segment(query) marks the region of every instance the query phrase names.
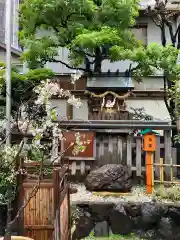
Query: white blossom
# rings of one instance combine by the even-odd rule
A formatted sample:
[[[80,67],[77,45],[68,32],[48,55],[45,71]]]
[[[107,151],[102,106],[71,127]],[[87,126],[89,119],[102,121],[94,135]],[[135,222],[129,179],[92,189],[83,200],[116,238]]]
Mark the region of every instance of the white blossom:
[[[57,95],[59,93],[60,89],[58,84],[56,83],[52,83],[48,81],[45,85],[46,86],[44,86],[46,91],[49,92],[49,93],[52,97],[52,95]]]
[[[80,98],[75,98],[75,97],[73,94],[67,101],[68,103],[78,108],[80,108],[82,106],[82,102],[81,102]]]
[[[79,70],[78,70],[73,74],[71,74],[71,81],[73,85],[77,80],[79,80],[81,78],[82,74],[83,73]]]

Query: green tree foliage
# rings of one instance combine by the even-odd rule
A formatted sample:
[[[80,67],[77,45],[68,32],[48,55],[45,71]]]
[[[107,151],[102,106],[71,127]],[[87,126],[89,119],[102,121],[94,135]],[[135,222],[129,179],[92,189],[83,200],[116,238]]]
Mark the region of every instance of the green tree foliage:
[[[19,108],[23,103],[25,107],[26,105],[29,113],[31,108],[32,110],[33,108],[33,100],[35,100],[35,97],[33,92],[33,88],[37,85],[43,80],[48,79],[54,77],[54,73],[49,69],[42,68],[31,70],[30,69],[27,73],[21,74],[13,65],[11,75],[12,73],[12,89],[11,93],[12,101],[12,113],[15,118],[19,113]],[[6,91],[6,87],[5,76],[6,67],[4,63],[0,63],[0,79],[1,91],[1,95],[4,99],[4,101],[1,101],[1,105],[5,104]]]
[[[178,106],[180,101],[178,97],[179,88],[180,72],[180,66],[178,62],[178,58],[180,46],[180,23],[178,19],[180,15],[180,8],[177,8],[177,3],[173,9],[173,4],[169,1],[158,0],[154,0],[154,6],[149,6],[146,10],[147,18],[151,19],[155,27],[159,29],[159,35],[161,40],[161,44],[156,43],[152,43],[147,46],[141,46],[133,49],[133,51],[130,49],[125,49],[120,46],[113,46],[111,49],[111,54],[114,60],[130,60],[135,64],[131,71],[134,76],[137,80],[141,81],[143,77],[151,75],[155,75],[159,74],[163,77],[164,85],[164,93],[165,91],[164,99],[166,106],[171,118],[173,125],[180,116],[176,108],[177,100],[178,102]],[[177,131],[173,130],[173,135],[175,135]]]
[[[106,59],[113,60],[116,53],[116,47],[119,52],[119,46],[125,50],[131,50],[135,47],[139,46],[140,44],[135,38],[130,29],[135,24],[135,20],[138,15],[139,5],[138,6],[139,0],[56,0],[24,0],[21,6],[20,22],[22,29],[20,33],[21,44],[27,49],[24,54],[24,58],[28,63],[30,68],[35,68],[38,66],[43,66],[47,61],[52,62],[60,62],[71,68],[79,68],[87,72],[101,72],[101,62]],[[58,50],[59,47],[67,47],[69,51],[70,66],[61,60],[57,60]],[[85,63],[86,68],[80,68],[79,65]],[[111,50],[112,46],[114,45],[113,56]]]
[[[140,42],[135,39],[131,29],[135,24],[139,11],[139,0],[65,0],[42,0],[24,0],[21,6],[21,11],[20,20],[22,28],[20,34],[20,38],[25,50],[24,58],[32,69],[38,66],[43,66],[47,61],[54,62],[61,62],[71,68],[79,68],[80,64],[86,62],[86,68],[81,70],[89,71],[91,66],[92,71],[97,72],[101,71],[101,64],[103,60],[108,59],[111,61],[130,60],[137,65],[131,70],[135,76],[140,77],[154,74],[158,71],[165,70],[170,79],[179,76],[179,67],[176,63],[178,51],[173,45],[160,45],[154,43],[144,47]],[[71,61],[70,67],[62,60],[57,59],[58,51],[58,47],[67,47],[69,51],[69,57]]]
[[[179,6],[176,1],[172,1],[168,0],[165,1],[161,0],[154,0],[154,5],[147,8],[146,13],[149,18],[153,21],[155,25],[159,30],[159,35],[161,38],[161,45],[162,45],[161,49],[168,49],[167,53],[164,57],[163,62],[164,63],[163,68],[164,90],[166,94],[164,99],[172,121],[174,125],[178,117],[177,114],[176,107],[176,103],[175,99],[177,98],[176,92],[178,91],[175,90],[178,82],[179,82],[179,75],[180,67],[176,64],[179,64],[177,60],[178,60],[178,56],[180,47],[180,21],[179,23],[180,10]],[[168,44],[171,44],[171,49],[168,48]],[[174,130],[172,135],[176,134]],[[172,47],[176,48],[173,51]]]

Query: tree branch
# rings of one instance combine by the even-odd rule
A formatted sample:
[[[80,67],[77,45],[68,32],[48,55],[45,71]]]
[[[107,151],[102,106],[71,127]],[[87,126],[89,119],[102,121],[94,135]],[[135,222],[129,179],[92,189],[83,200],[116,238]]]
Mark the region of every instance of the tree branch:
[[[79,50],[72,50],[78,53],[81,53],[89,57],[95,58],[95,55],[85,52],[83,50],[77,49]]]
[[[180,31],[180,22],[179,24],[176,31],[174,35],[175,40],[176,39],[179,31]]]
[[[82,71],[87,72],[87,69],[85,68],[77,67],[73,67],[61,60],[51,59],[47,61],[51,62],[60,63],[67,67],[67,68],[75,70],[79,70]]]
[[[177,38],[177,49],[180,49],[180,22],[179,24],[175,34],[175,38]]]
[[[152,15],[151,18],[151,19],[157,27],[161,27],[161,24],[156,22],[156,21],[153,17]]]
[[[165,47],[166,45],[166,39],[165,26],[163,21],[161,28],[161,41],[163,46]]]
[[[169,33],[171,38],[171,40],[173,47],[175,47],[176,39],[174,36],[175,36],[173,32],[173,30],[172,23],[168,21],[168,20],[164,18],[163,20],[169,29]]]
[[[129,67],[130,68],[126,70],[130,73],[134,73],[132,72],[136,70],[140,67],[139,66],[138,64],[137,66],[132,68],[132,64],[130,64]]]

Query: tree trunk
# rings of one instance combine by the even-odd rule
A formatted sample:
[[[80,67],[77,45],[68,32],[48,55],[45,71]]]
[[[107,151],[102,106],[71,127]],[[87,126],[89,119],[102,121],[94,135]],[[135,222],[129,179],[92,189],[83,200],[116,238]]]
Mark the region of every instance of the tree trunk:
[[[95,56],[94,69],[95,74],[96,73],[100,73],[101,72],[102,62],[102,56],[101,49],[98,47],[97,46],[95,54],[96,58]]]
[[[6,206],[0,205],[0,236],[4,236],[5,232],[6,224],[7,213],[7,209]]]

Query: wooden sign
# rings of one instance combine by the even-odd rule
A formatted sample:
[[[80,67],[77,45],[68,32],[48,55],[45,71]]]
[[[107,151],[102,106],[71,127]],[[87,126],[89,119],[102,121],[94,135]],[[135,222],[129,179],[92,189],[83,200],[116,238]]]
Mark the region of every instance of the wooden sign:
[[[147,134],[145,135],[144,136],[144,143],[143,150],[145,151],[152,152],[156,151],[156,135],[152,134]]]
[[[61,146],[61,151],[65,151],[64,156],[70,158],[68,159],[77,160],[95,160],[96,152],[96,148],[95,133],[93,132],[82,132],[71,131],[67,132],[64,132],[63,134],[65,139],[62,141]],[[75,134],[79,134],[80,136],[80,140],[82,144],[83,147],[84,145],[84,150],[82,151],[80,151],[76,154],[74,154],[74,149],[76,146],[77,145],[75,140],[76,138]]]

